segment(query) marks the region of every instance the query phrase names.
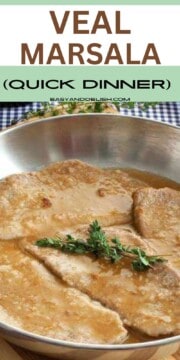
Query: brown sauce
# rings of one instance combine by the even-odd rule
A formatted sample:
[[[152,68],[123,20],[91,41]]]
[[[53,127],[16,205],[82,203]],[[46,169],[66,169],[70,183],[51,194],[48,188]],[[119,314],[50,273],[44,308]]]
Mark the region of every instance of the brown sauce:
[[[17,240],[12,240],[11,242],[7,241],[8,242],[2,241],[0,244],[0,251],[3,256],[1,254],[0,264],[9,267],[10,273],[13,269],[12,268],[14,265],[14,271],[12,281],[15,281],[16,277],[16,273],[21,273],[22,281],[18,280],[21,290],[18,294],[17,292],[17,288],[14,288],[14,282],[11,286],[11,281],[8,279],[6,271],[4,274],[4,280],[6,281],[6,285],[4,285],[4,290],[6,293],[7,301],[9,312],[9,316],[7,316],[7,322],[11,325],[11,312],[16,311],[17,317],[21,317],[21,306],[23,309],[24,304],[26,304],[26,319],[22,319],[21,324],[25,321],[31,321],[31,309],[34,305],[32,302],[35,286],[32,291],[29,287],[30,282],[31,284],[36,286],[36,290],[39,291],[38,282],[36,278],[33,280],[31,271],[30,273],[29,268],[27,257],[29,257],[29,262],[33,261],[32,260],[31,256],[26,254],[26,258],[25,263],[22,258],[22,254],[21,250],[17,246]],[[143,181],[152,187],[156,188],[169,187],[176,190],[180,190],[180,184],[177,183],[169,179],[150,173],[133,169],[123,169],[126,173],[134,178]],[[134,343],[147,341],[153,339],[145,335],[138,333],[132,329],[128,329],[129,335],[125,343]],[[14,293],[13,306],[15,310],[13,310],[10,298],[12,295],[12,290]],[[0,306],[3,305],[4,300],[1,301],[2,295],[1,291],[0,298]],[[30,310],[28,316],[27,308],[28,306]],[[44,291],[48,291],[45,285]],[[23,298],[23,304],[20,303]],[[15,306],[16,304],[19,304],[16,308]],[[9,287],[7,286],[9,281]],[[13,265],[9,262],[11,261]],[[41,290],[43,293],[43,288]],[[6,318],[3,319],[6,321]],[[6,313],[4,316],[6,317]]]
[[[162,177],[162,176],[151,173],[145,171],[141,171],[136,169],[132,169],[126,168],[128,169],[121,169],[124,171],[130,176],[142,181],[146,182],[149,186],[159,189],[159,188],[168,187],[179,191],[180,189],[180,184],[168,178]]]
[[[180,189],[180,184],[168,178],[155,174],[148,172],[130,168],[121,169],[125,172],[132,177],[137,179],[143,181],[148,184],[148,185],[157,189],[165,187],[168,187],[175,190],[179,191]],[[148,341],[152,340],[153,339],[141,333],[137,333],[137,331],[130,329],[128,329],[129,333],[129,336],[126,342],[127,343],[134,343]]]

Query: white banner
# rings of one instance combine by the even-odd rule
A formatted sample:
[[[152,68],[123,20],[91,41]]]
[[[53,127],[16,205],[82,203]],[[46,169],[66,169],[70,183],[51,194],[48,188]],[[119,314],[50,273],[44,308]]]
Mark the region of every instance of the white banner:
[[[113,66],[122,65],[180,65],[180,54],[178,38],[180,33],[180,6],[163,5],[128,5],[98,5],[94,6],[88,5],[66,5],[53,6],[47,5],[17,6],[4,6],[0,5],[0,65],[10,66],[19,65],[47,65],[51,66],[68,65],[109,65]]]

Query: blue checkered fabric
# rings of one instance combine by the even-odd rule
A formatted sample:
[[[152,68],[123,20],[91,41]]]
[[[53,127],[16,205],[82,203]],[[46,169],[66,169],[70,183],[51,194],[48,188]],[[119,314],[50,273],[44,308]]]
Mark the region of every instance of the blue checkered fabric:
[[[176,126],[180,126],[180,102],[164,102],[159,104],[154,107],[150,107],[145,111],[141,110],[140,106],[137,106],[132,109],[127,109],[120,106],[120,112],[122,115],[133,116],[143,117],[150,118],[155,120]],[[5,129],[23,119],[23,117],[27,112],[32,111],[36,111],[42,107],[42,104],[39,102],[32,103],[23,103],[19,106],[5,107],[7,106],[0,107],[0,130]],[[50,105],[56,105],[55,103],[53,104]]]
[[[123,115],[133,116],[144,117],[156,120],[160,122],[162,122],[176,126],[180,126],[180,102],[165,102],[158,104],[154,107],[150,107],[145,111],[141,110],[141,108],[137,106],[132,109],[128,110],[130,109],[121,108],[120,112]]]

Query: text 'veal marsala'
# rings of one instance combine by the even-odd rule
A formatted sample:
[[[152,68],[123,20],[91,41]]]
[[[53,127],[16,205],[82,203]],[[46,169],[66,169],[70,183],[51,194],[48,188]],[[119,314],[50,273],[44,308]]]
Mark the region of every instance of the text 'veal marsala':
[[[142,54],[139,54],[139,58],[135,58],[133,54],[133,45],[130,41],[122,45],[121,40],[124,35],[129,36],[131,35],[131,30],[122,28],[122,11],[114,11],[114,19],[113,24],[106,11],[94,11],[93,20],[91,14],[91,20],[89,11],[66,11],[58,17],[58,14],[54,11],[49,11],[49,19],[54,28],[56,35],[59,35],[59,41],[52,44],[47,49],[47,45],[43,43],[38,43],[30,47],[28,43],[21,43],[21,64],[41,65],[72,65],[76,64],[89,65],[105,65],[112,64],[121,65],[125,64],[129,65],[152,64],[161,64],[160,58],[156,46],[153,42],[146,44]],[[66,43],[66,49],[64,46],[65,33],[71,29],[72,35],[76,35],[76,42]],[[102,31],[102,38],[107,33],[107,44],[105,48],[100,42],[96,42],[97,34],[99,35]],[[94,42],[88,43],[86,35],[94,35]],[[119,39],[118,43],[113,41],[113,35],[119,35]]]

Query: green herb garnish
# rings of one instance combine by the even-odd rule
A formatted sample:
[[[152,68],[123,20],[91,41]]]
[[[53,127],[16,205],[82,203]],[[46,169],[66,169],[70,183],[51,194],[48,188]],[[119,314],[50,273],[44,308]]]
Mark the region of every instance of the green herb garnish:
[[[159,103],[157,102],[119,102],[115,101],[109,102],[85,102],[87,101],[81,102],[75,102],[72,101],[68,102],[57,102],[56,106],[51,105],[50,103],[44,102],[41,103],[41,108],[36,111],[31,111],[22,116],[25,119],[30,119],[33,117],[37,117],[39,118],[60,115],[67,113],[68,114],[73,114],[74,112],[81,113],[102,113],[105,111],[106,107],[110,107],[110,106],[115,110],[121,111],[120,110],[121,106],[123,108],[132,109],[135,107],[137,107],[143,111],[146,111],[149,107],[153,107],[157,105]]]
[[[115,263],[121,260],[122,258],[127,257],[131,259],[131,264],[134,270],[139,271],[144,271],[154,267],[158,263],[167,261],[165,259],[159,256],[148,256],[145,251],[137,247],[124,246],[118,238],[112,238],[110,242],[108,241],[105,232],[101,228],[97,220],[96,220],[89,226],[89,235],[86,241],[80,239],[76,239],[70,235],[66,235],[65,241],[60,238],[44,238],[37,241],[36,245],[40,247],[49,247],[53,248],[58,249],[66,253],[87,254],[92,254],[99,258],[103,258],[108,261]]]

